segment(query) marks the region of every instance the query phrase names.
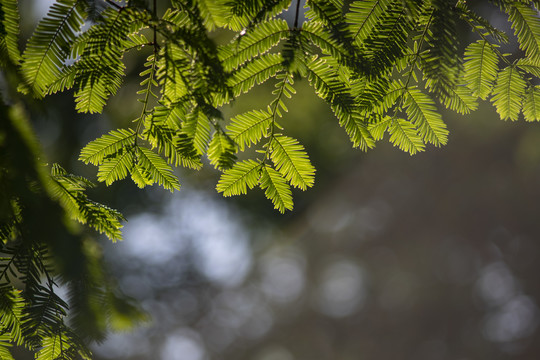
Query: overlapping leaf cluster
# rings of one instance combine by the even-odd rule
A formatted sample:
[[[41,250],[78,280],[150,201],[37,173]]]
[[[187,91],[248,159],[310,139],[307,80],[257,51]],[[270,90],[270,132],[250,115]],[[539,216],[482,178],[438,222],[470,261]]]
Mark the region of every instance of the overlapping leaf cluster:
[[[304,190],[313,185],[315,171],[303,146],[286,134],[286,102],[294,93],[294,79],[307,78],[317,94],[329,103],[339,123],[350,137],[353,146],[366,151],[386,136],[397,147],[412,154],[423,151],[428,143],[438,147],[447,143],[448,131],[439,110],[441,105],[464,114],[477,109],[477,99],[491,99],[502,119],[516,120],[521,112],[527,121],[538,120],[540,91],[534,80],[539,73],[540,25],[535,1],[493,1],[509,17],[523,55],[520,59],[499,52],[498,43],[508,41],[508,37],[467,6],[466,1],[426,0],[378,0],[345,2],[341,0],[308,0],[304,10],[308,20],[299,24],[300,7],[297,1],[257,0],[171,1],[171,7],[158,11],[156,1],[145,7],[138,0],[119,3],[107,0],[86,30],[81,27],[96,0],[60,0],[38,26],[23,55],[22,68],[27,80],[25,87],[39,96],[74,87],[78,111],[101,112],[108,98],[120,88],[124,71],[123,54],[132,50],[152,49],[141,76],[141,113],[132,128],[114,130],[89,144],[81,152],[80,160],[99,166],[98,179],[108,184],[128,176],[140,187],[156,183],[172,191],[181,187],[172,166],[200,169],[206,155],[211,165],[224,172],[216,188],[226,196],[241,194],[254,187],[261,187],[278,210],[293,209],[291,186]],[[224,120],[219,108],[271,78],[276,80],[273,101],[264,109],[254,109]],[[237,33],[228,44],[216,45],[210,35],[222,27]],[[464,27],[476,32],[478,40],[470,44],[460,43],[459,29]],[[278,15],[287,8],[295,15],[291,25]],[[255,147],[257,156],[248,158],[242,154],[248,147]]]

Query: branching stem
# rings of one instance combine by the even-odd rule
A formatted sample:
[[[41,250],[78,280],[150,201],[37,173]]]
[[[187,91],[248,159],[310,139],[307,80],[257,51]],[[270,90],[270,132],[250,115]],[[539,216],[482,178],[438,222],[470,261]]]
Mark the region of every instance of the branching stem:
[[[157,57],[158,53],[157,32],[156,25],[153,25],[153,52],[151,69],[145,93],[145,97],[143,101],[143,108],[140,116],[138,120],[137,127],[135,133],[134,146],[137,147],[138,135],[139,133],[147,113],[149,98],[150,94],[152,94],[152,87],[154,82],[154,78],[156,70]],[[157,0],[153,0],[153,14],[156,18],[157,10]]]
[[[263,163],[266,162],[270,155],[270,151],[273,139],[275,134],[276,122],[276,115],[278,115],[278,108],[280,100],[283,95],[286,84],[289,78],[289,72],[287,72],[284,77],[282,85],[280,87],[276,97],[271,104],[272,108],[272,121],[270,127],[270,132],[269,136],[270,140],[268,141],[267,146],[263,160]]]

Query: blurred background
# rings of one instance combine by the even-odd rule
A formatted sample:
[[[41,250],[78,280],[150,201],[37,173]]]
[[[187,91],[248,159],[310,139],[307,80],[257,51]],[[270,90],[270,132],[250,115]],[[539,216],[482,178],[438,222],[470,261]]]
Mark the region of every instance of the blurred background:
[[[316,186],[306,192],[295,192],[295,210],[281,216],[259,190],[238,198],[223,198],[214,191],[219,174],[208,166],[201,172],[178,170],[183,188],[176,194],[157,188],[139,190],[128,180],[106,187],[101,183],[92,193],[93,199],[120,210],[127,218],[122,243],[102,242],[108,268],[122,292],[138,301],[151,320],[132,332],[111,334],[104,342],[92,346],[96,359],[158,360],[356,360],[414,360],[540,359],[540,145],[540,124],[501,121],[490,104],[481,104],[479,110],[468,116],[442,111],[450,132],[449,145],[411,157],[384,141],[367,153],[352,149],[349,140],[326,104],[317,98],[305,80],[296,83],[298,94],[288,102],[289,112],[282,122],[288,135],[298,138],[305,146],[317,171]],[[140,110],[133,96],[138,86],[137,74],[146,55],[127,57],[128,75],[124,88],[111,100],[103,116],[76,114],[70,93],[50,97],[34,111],[33,120],[48,157],[76,174],[96,180],[96,169],[76,161],[81,147],[112,128],[129,126]],[[240,98],[232,109],[223,109],[226,118],[249,109],[263,108],[270,100],[271,82]],[[21,15],[27,35],[51,2],[21,0]],[[500,21],[497,10],[477,1],[486,17],[508,31],[509,25]]]

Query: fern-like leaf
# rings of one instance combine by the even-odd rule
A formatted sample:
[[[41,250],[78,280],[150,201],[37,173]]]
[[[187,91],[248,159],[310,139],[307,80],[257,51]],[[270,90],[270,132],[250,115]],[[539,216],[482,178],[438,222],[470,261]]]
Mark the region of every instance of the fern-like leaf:
[[[510,21],[517,37],[521,49],[525,51],[526,56],[537,61],[540,59],[540,22],[538,19],[538,11],[533,9],[529,4],[522,4],[518,2],[514,2],[508,11]]]
[[[456,85],[461,64],[460,56],[458,52],[459,39],[457,35],[457,31],[458,13],[455,9],[454,5],[445,0],[432,0],[431,5],[433,8],[432,14],[426,26],[428,26],[424,39],[428,47],[427,51],[423,52],[420,57],[423,76],[426,81],[426,87],[444,99],[448,97]]]
[[[407,14],[406,9],[401,1],[393,1],[382,15],[378,24],[364,41],[363,46],[364,58],[368,65],[360,64],[361,68],[359,68],[365,75],[373,79],[389,74],[395,64],[406,55],[408,50],[407,39],[413,28],[413,23]]]
[[[487,99],[492,90],[493,84],[497,77],[498,63],[498,59],[496,54],[491,45],[486,41],[480,40],[469,45],[465,52],[465,56],[464,73],[463,77],[466,84],[472,91],[472,95],[480,97],[483,100]]]
[[[266,53],[289,35],[289,28],[286,21],[282,19],[274,19],[262,23],[258,26],[251,28],[231,43],[219,48],[219,56],[225,69],[230,71],[236,69],[251,59]]]
[[[0,337],[0,359],[3,360],[14,360],[14,359],[9,349],[13,346],[12,345],[10,337],[6,334],[1,334]]]
[[[262,163],[249,159],[234,164],[233,167],[225,171],[222,175],[216,187],[217,191],[224,194],[222,196],[231,196],[235,195],[246,194],[248,188],[251,189],[257,185],[259,181]]]
[[[516,64],[518,68],[527,72],[535,76],[540,78],[540,63],[534,63],[531,59],[527,58],[522,58],[517,61]]]
[[[106,157],[113,155],[124,149],[129,149],[133,145],[136,135],[132,129],[119,129],[110,131],[109,133],[87,144],[81,151],[79,158],[82,161],[87,164],[90,163],[94,165],[100,165]]]
[[[190,59],[182,48],[175,44],[169,44],[161,49],[159,60],[157,63],[157,78],[161,88],[163,102],[168,104],[176,102],[188,93],[188,88],[192,87],[188,82],[190,66]],[[147,63],[152,64],[151,59]]]
[[[364,41],[375,27],[379,21],[386,9],[390,4],[392,0],[370,0],[366,1],[363,0],[351,2],[350,9],[346,16],[347,22],[348,20],[350,30],[353,34],[354,43],[359,47],[361,47]]]
[[[466,86],[462,85],[450,90],[449,96],[445,98],[444,105],[448,108],[461,114],[468,114],[474,111],[478,108],[477,98],[472,95],[470,90]]]
[[[8,341],[17,345],[22,345],[24,339],[22,330],[25,326],[23,320],[23,310],[25,306],[25,300],[21,293],[21,291],[13,289],[8,285],[2,285],[0,288],[0,333],[5,334],[9,334]]]
[[[540,121],[540,86],[537,85],[529,87],[526,91],[524,103],[523,107],[523,111],[524,117],[526,121]]]
[[[502,31],[494,27],[489,21],[482,17],[477,14],[470,9],[465,1],[459,1],[456,5],[455,10],[459,12],[460,17],[472,26],[475,31],[483,34],[488,34],[500,43],[508,43],[509,40],[507,35]]]
[[[108,157],[100,164],[97,176],[99,182],[104,182],[109,185],[118,180],[124,179],[131,171],[135,163],[134,150],[132,149],[123,149],[119,151]]]
[[[234,163],[236,159],[235,152],[236,154],[236,145],[232,139],[220,130],[219,130],[214,133],[212,140],[209,145],[207,154],[211,164],[219,170],[223,170],[231,168]]]
[[[313,186],[314,180],[315,168],[313,167],[303,146],[299,144],[297,140],[286,136],[279,135],[272,138],[270,145],[271,151],[271,158],[275,166],[277,171],[295,187],[305,190],[309,187]]]
[[[267,166],[263,166],[261,170],[260,180],[259,181],[261,189],[265,190],[265,196],[273,202],[274,208],[283,213],[287,210],[293,210],[293,204],[291,188],[282,174],[271,167]]]
[[[26,48],[22,56],[23,61],[21,69],[27,84],[29,88],[33,90],[35,96],[41,97],[44,96],[49,85],[56,81],[61,73],[64,61],[70,53],[70,49],[72,44],[76,38],[84,21],[84,16],[85,0],[59,0],[53,4],[45,18],[41,20],[33,34],[29,40]]]
[[[434,101],[427,95],[417,88],[408,88],[405,94],[404,103],[409,119],[418,130],[423,140],[437,146],[446,145],[448,138],[448,131],[443,121],[441,116],[437,110]]]
[[[132,45],[128,36],[133,32],[136,22],[130,8],[120,11],[108,7],[100,16],[100,22],[91,27],[84,35],[84,49],[79,59],[74,65],[77,70],[75,85],[79,88],[75,93],[76,109],[82,112],[97,113],[101,112],[108,98],[116,93],[122,83],[125,67],[121,60],[124,50]]]
[[[56,329],[54,332],[45,337],[42,342],[42,346],[36,354],[35,360],[74,360],[80,358],[86,360],[91,360],[91,353],[86,349],[78,347],[79,342],[75,340],[71,334],[67,331],[62,331],[62,329]]]
[[[144,147],[138,147],[137,155],[139,160],[138,164],[145,172],[146,177],[157,183],[172,192],[175,190],[180,190],[180,184],[178,178],[173,173],[173,169],[168,165],[164,159],[151,150]]]
[[[497,82],[493,90],[493,96],[491,100],[500,116],[504,120],[509,119],[513,121],[517,120],[522,107],[522,101],[526,86],[526,82],[523,78],[518,70],[513,66],[509,66],[498,73]]]
[[[424,151],[425,147],[424,143],[421,138],[418,134],[415,127],[409,122],[403,119],[399,118],[395,118],[389,123],[388,130],[390,137],[389,141],[400,149],[413,155],[419,152]]]
[[[318,96],[324,99],[331,104],[331,108],[333,112],[339,120],[339,124],[345,129],[355,147],[359,147],[364,150],[374,147],[374,141],[362,120],[364,118],[360,113],[355,100],[351,93],[349,84],[345,83],[335,76],[336,67],[331,65],[328,59],[318,59],[315,57],[305,65],[308,73],[308,79],[315,90]]]
[[[348,49],[341,43],[337,41],[327,32],[322,23],[319,22],[309,21],[302,26],[301,35],[307,38],[312,43],[318,47],[326,54],[330,55],[341,62],[347,64],[352,62],[348,59],[355,53],[346,50]]]
[[[206,153],[206,150],[211,137],[210,136],[210,121],[204,112],[200,108],[196,107],[191,113],[187,115],[182,128],[182,134],[185,134],[188,138],[192,139],[194,145],[199,154],[203,154]]]
[[[381,140],[384,136],[385,133],[388,129],[391,123],[394,121],[392,117],[388,116],[380,117],[381,116],[376,116],[370,123],[368,126],[368,129],[372,135],[375,140]]]
[[[256,84],[260,84],[267,80],[283,68],[282,64],[283,60],[282,56],[278,54],[265,54],[257,58],[255,58],[244,66],[235,71],[229,83],[233,90],[234,96],[238,96],[242,93],[246,93]]]
[[[201,156],[196,148],[192,139],[185,134],[179,134],[173,138],[175,154],[173,163],[177,166],[181,164],[184,167],[197,170],[201,169],[203,165],[201,161]],[[167,158],[172,159],[173,157],[169,157]]]
[[[263,136],[266,135],[268,129],[273,119],[272,113],[262,110],[254,110],[238,115],[231,119],[231,123],[227,126],[228,134],[231,138],[238,146],[241,151],[244,151],[245,147],[249,147],[253,144],[258,143]]]
[[[51,185],[53,196],[61,202],[69,217],[83,224],[87,224],[96,230],[101,233],[105,233],[107,237],[113,241],[122,240],[121,231],[122,226],[120,220],[125,220],[119,212],[106,206],[90,200],[85,193],[85,189],[94,187],[93,183],[82,177],[69,174],[57,164],[54,164],[52,170],[52,177],[53,181]]]
[[[5,66],[9,63],[17,65],[20,59],[20,54],[18,45],[19,29],[19,14],[17,0],[3,0],[0,4],[0,66]]]

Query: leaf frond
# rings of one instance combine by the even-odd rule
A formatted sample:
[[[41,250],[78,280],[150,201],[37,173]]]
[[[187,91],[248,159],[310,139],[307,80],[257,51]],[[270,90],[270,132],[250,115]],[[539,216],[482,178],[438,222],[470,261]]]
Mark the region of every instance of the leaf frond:
[[[498,60],[497,55],[490,44],[483,39],[469,45],[465,52],[465,58],[463,78],[466,84],[472,91],[472,96],[477,96],[484,100],[488,97],[492,90],[493,84],[497,78],[498,64]]]
[[[26,85],[32,90],[34,95],[42,98],[45,94],[49,85],[58,79],[62,69],[64,61],[70,53],[70,49],[77,36],[84,21],[85,15],[85,1],[81,0],[59,0],[53,4],[46,16],[41,20],[33,34],[30,38],[22,57],[23,62],[21,68],[23,74],[26,81]]]
[[[102,163],[106,157],[113,155],[124,149],[129,148],[133,145],[136,135],[132,129],[116,129],[118,130],[113,130],[88,144],[82,149],[78,160],[80,160],[87,164],[90,163],[94,165],[98,165]]]
[[[299,144],[297,140],[283,135],[273,136],[270,146],[271,152],[271,157],[276,169],[286,180],[290,182],[292,186],[305,190],[309,187],[313,186],[314,180],[315,168],[313,167],[303,146]]]
[[[388,131],[390,135],[389,141],[403,151],[407,152],[412,155],[424,151],[425,147],[424,143],[421,138],[418,134],[416,128],[409,121],[399,118],[393,118],[388,125]]]
[[[540,121],[540,86],[534,85],[529,87],[526,91],[525,96],[523,107],[523,114],[526,121]]]
[[[220,59],[223,63],[224,68],[229,71],[236,69],[253,58],[259,56],[268,52],[282,40],[288,36],[289,32],[289,28],[286,21],[281,19],[274,19],[261,23],[259,26],[251,28],[245,34],[241,35],[230,43],[219,48],[219,55]]]
[[[231,168],[235,162],[236,158],[235,154],[236,152],[236,145],[234,141],[226,134],[220,129],[214,132],[212,140],[210,141],[207,154],[211,164],[219,170],[223,170]]]
[[[445,145],[448,140],[448,131],[439,113],[436,108],[435,103],[428,95],[416,88],[408,88],[405,94],[404,103],[409,120],[411,121],[418,130],[419,134],[424,142],[427,142],[437,146]]]
[[[138,166],[144,171],[145,178],[157,183],[172,192],[175,190],[180,190],[180,184],[178,178],[173,173],[173,169],[168,165],[164,159],[151,150],[145,147],[137,147]]]
[[[274,208],[283,213],[287,210],[292,210],[293,208],[292,192],[288,183],[281,173],[277,171],[273,168],[265,165],[261,167],[259,184],[261,189],[265,190],[265,196],[273,202]]]
[[[265,136],[270,125],[273,119],[273,115],[267,111],[261,110],[253,110],[236,116],[231,119],[231,123],[227,127],[227,133],[238,146],[240,151],[244,151],[245,147],[248,147],[259,142],[263,136]]]
[[[513,121],[517,120],[522,107],[522,100],[525,92],[526,82],[518,70],[513,66],[509,66],[498,73],[496,85],[493,90],[493,96],[491,99],[498,113],[503,120],[509,119]]]
[[[251,189],[258,185],[262,166],[261,163],[251,159],[248,159],[234,164],[230,169],[226,170],[221,176],[216,188],[217,191],[227,197],[229,196],[245,194],[247,193],[247,189]]]

